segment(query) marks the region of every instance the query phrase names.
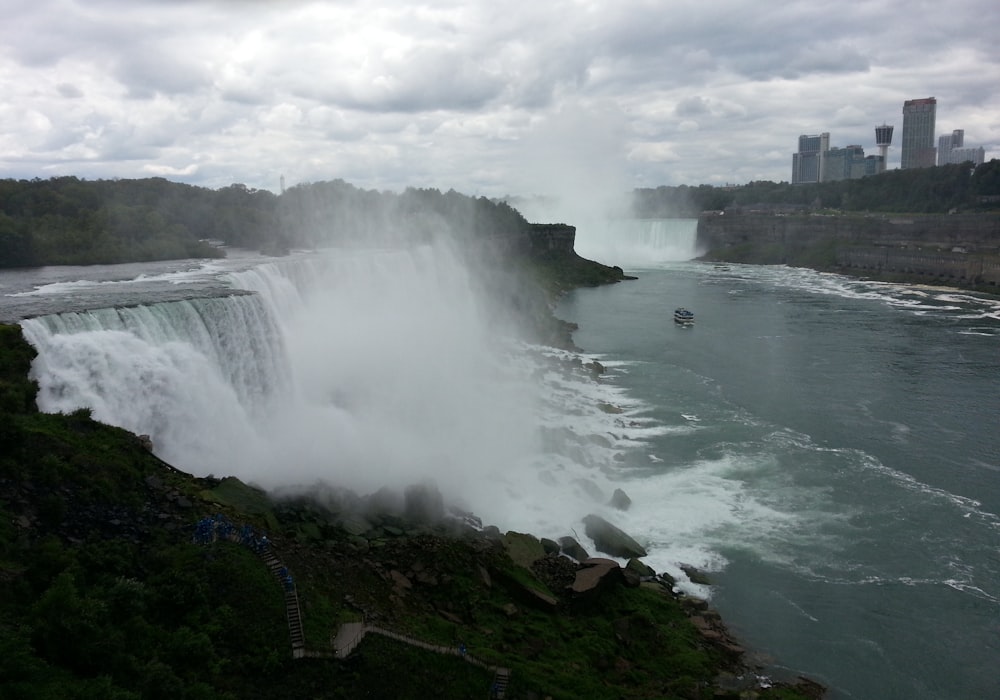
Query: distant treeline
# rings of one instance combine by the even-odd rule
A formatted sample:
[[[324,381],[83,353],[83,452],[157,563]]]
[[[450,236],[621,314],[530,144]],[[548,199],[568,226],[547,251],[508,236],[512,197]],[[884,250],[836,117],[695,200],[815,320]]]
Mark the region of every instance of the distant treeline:
[[[53,264],[87,264],[223,256],[210,242],[277,253],[293,247],[338,244],[381,238],[425,239],[447,230],[470,237],[523,234],[528,230],[528,221],[509,205],[432,189],[409,189],[401,194],[363,190],[341,180],[297,185],[279,195],[237,184],[215,190],[172,182],[159,178],[85,181],[76,177],[59,177],[46,180],[0,180],[0,267],[23,267]]]
[[[724,188],[705,185],[695,187],[683,186],[638,189],[634,192],[633,207],[636,216],[640,218],[695,217],[702,211],[718,211],[733,207],[752,207],[765,206],[790,208],[909,213],[945,213],[955,210],[968,212],[1000,209],[1000,160],[994,159],[973,169],[971,163],[892,171],[864,178],[812,184],[790,184],[786,182],[755,181],[743,186]]]
[[[399,193],[364,190],[339,180],[297,185],[278,195],[238,183],[216,190],[155,178],[86,181],[76,177],[58,177],[45,180],[0,180],[0,268],[61,264],[88,264],[219,256],[224,255],[212,242],[275,253],[298,247],[379,241],[424,240],[446,231],[476,242],[498,236],[528,236],[529,222],[509,204],[450,191],[411,188]],[[639,218],[694,217],[703,211],[742,207],[762,207],[924,213],[996,209],[1000,204],[1000,161],[995,159],[974,169],[968,164],[895,171],[861,179],[805,185],[759,181],[736,187],[682,186],[634,190],[633,213]]]

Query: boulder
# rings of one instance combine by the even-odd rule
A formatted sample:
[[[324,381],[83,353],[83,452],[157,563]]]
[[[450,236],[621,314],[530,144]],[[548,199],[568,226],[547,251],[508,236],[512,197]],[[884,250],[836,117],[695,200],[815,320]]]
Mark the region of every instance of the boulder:
[[[691,565],[681,563],[680,568],[686,574],[691,582],[700,585],[710,585],[710,581],[706,573]]]
[[[632,502],[629,496],[620,488],[616,488],[608,504],[609,505],[621,511],[627,511],[631,505]]]
[[[583,367],[589,370],[595,377],[599,376],[605,372],[605,368],[599,361],[594,360],[590,362],[583,364]]]
[[[656,572],[650,567],[636,558],[630,558],[626,565],[626,570],[633,572],[638,576],[642,578],[656,577]]]
[[[624,583],[624,578],[620,565],[613,560],[602,558],[588,558],[577,571],[575,579],[570,589],[574,596],[581,598],[588,598],[598,594],[607,587]]]
[[[639,558],[647,555],[647,551],[629,535],[599,516],[592,514],[583,519],[586,535],[593,540],[598,551],[614,556],[624,558]]]
[[[529,570],[535,561],[544,557],[546,553],[540,541],[532,535],[510,531],[503,536],[502,542],[509,556],[515,563]]]
[[[560,552],[560,548],[559,544],[555,541],[548,538],[541,538],[540,541],[543,549],[546,554],[557,554]]]
[[[561,548],[561,553],[566,555],[579,562],[584,561],[590,557],[589,553],[579,544],[575,538],[568,536],[564,536],[559,539],[559,543]]]

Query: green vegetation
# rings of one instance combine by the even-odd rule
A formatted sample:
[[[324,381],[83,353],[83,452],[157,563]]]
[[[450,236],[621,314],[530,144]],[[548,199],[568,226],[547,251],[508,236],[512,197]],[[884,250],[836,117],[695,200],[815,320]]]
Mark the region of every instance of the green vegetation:
[[[330,653],[330,639],[341,623],[365,618],[383,627],[451,648],[463,643],[476,659],[513,669],[507,698],[712,698],[720,673],[743,671],[738,658],[698,631],[682,601],[657,584],[615,585],[593,599],[577,600],[552,576],[514,562],[501,541],[467,527],[407,523],[395,516],[354,515],[342,505],[358,498],[335,491],[280,501],[235,479],[194,478],[158,460],[134,434],[93,421],[86,410],[67,415],[40,414],[29,400],[36,388],[26,376],[33,353],[15,326],[0,326],[0,423],[4,448],[0,452],[0,697],[9,698],[227,698],[486,697],[494,674],[461,660],[369,634],[349,659],[292,658],[281,585],[251,550],[235,543],[193,544],[195,523],[216,512],[269,534],[275,551],[295,575],[309,651]],[[808,686],[753,691],[745,697],[778,698],[818,697]],[[516,557],[525,564],[539,552],[527,536],[519,536]],[[558,603],[539,604],[531,590],[551,593]],[[559,557],[544,560],[555,566],[576,566]]]
[[[824,209],[896,213],[946,213],[953,210],[964,211],[996,210],[1000,204],[1000,160],[994,159],[973,169],[971,163],[905,170],[896,170],[865,178],[812,184],[791,184],[784,182],[756,181],[740,187],[722,188],[705,185],[694,187],[686,186],[639,189],[634,192],[633,209],[639,218],[696,217],[701,211],[718,211],[733,207],[796,207],[813,210]]]
[[[47,180],[0,180],[0,268],[61,264],[88,264],[222,256],[223,252],[208,241],[279,254],[294,246],[350,245],[357,241],[386,240],[422,241],[450,230],[478,242],[495,236],[525,236],[529,224],[510,206],[453,192],[411,188],[400,194],[361,190],[340,180],[298,185],[279,195],[238,184],[215,190],[171,182],[161,178],[87,181],[74,177],[60,177]]]

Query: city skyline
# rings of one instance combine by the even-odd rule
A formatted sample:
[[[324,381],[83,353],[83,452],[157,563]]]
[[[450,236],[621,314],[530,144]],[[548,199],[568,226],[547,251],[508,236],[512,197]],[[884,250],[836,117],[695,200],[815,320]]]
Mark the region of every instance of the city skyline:
[[[865,155],[863,144],[850,144],[844,147],[830,146],[830,132],[817,135],[799,135],[799,150],[793,154],[791,183],[795,184],[857,178],[888,171],[888,151],[891,146],[895,127],[884,122],[874,127],[875,143],[879,156]],[[937,147],[934,146],[937,102],[934,97],[905,100],[903,104],[903,121],[900,169],[904,169],[971,162],[978,166],[985,161],[985,150],[982,146],[964,148],[964,129],[957,129],[937,137]]]

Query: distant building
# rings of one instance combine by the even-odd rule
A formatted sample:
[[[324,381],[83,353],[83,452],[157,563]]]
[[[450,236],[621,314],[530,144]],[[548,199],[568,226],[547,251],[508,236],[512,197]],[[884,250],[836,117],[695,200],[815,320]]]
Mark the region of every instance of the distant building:
[[[793,154],[793,163],[792,184],[821,182],[823,177],[825,155],[829,148],[829,140],[830,136],[828,132],[817,135],[800,135],[798,152]]]
[[[955,130],[949,135],[944,135],[938,138],[937,165],[951,164],[950,155],[953,150],[962,148],[964,141],[964,130]]]
[[[822,181],[835,181],[847,179],[856,179],[866,176],[866,159],[863,148],[859,145],[851,145],[844,148],[832,147],[825,154]]]
[[[865,157],[864,168],[864,176],[876,175],[885,172],[886,168],[885,156],[880,154],[881,155],[870,155]]]
[[[970,148],[964,148],[964,130],[954,130],[950,135],[939,136],[937,161],[938,165],[957,164],[971,161],[975,166],[984,163],[985,153],[984,147]]]
[[[936,149],[934,145],[936,110],[936,98],[931,97],[904,101],[903,109],[902,143],[901,152],[901,169],[929,167],[936,165]]]

